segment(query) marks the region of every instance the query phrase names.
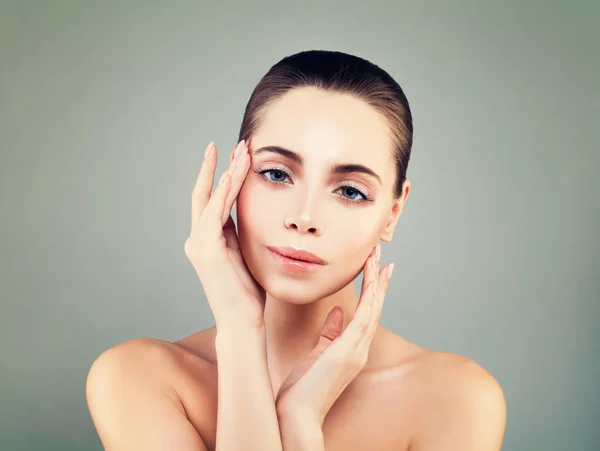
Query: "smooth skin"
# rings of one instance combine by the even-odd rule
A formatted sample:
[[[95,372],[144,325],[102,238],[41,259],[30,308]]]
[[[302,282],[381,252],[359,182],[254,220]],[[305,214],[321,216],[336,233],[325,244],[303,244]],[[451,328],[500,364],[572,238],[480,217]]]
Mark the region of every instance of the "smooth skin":
[[[364,152],[363,136],[375,148],[384,148],[380,117],[357,100],[313,90],[295,92],[269,108],[265,122],[249,143],[238,143],[223,181],[211,195],[217,158],[216,148],[210,144],[192,196],[192,231],[184,249],[198,274],[218,325],[173,343],[149,338],[136,339],[108,349],[97,358],[89,372],[86,389],[89,408],[105,450],[184,450],[227,449],[300,450],[500,450],[506,419],[506,405],[500,385],[485,369],[463,356],[424,349],[378,325],[389,279],[386,268],[379,269],[380,241],[389,241],[411,184],[407,183],[401,199],[385,197],[394,177],[384,154],[370,154],[366,161],[383,177],[381,187],[361,176],[347,175],[331,181],[322,169],[341,158],[356,161]],[[260,229],[281,240],[264,244],[284,245],[301,237],[327,261],[322,282],[288,279],[277,271],[258,244],[264,242]],[[339,182],[349,179],[368,189],[376,201],[359,207],[340,200]],[[285,166],[294,178],[284,186],[267,184],[256,170],[263,164]],[[271,143],[295,150],[304,157],[304,168],[278,155],[253,155],[253,151]],[[334,221],[361,221],[370,235],[346,236]],[[297,286],[332,292],[309,293],[306,298],[290,296],[285,290]],[[360,270],[364,276],[359,300],[351,298],[352,282]],[[239,238],[229,213],[237,202]],[[273,204],[299,206],[297,210],[273,209]],[[352,248],[340,246],[340,239],[353,240]],[[276,221],[285,224],[280,236]],[[326,287],[325,279],[339,285]]]

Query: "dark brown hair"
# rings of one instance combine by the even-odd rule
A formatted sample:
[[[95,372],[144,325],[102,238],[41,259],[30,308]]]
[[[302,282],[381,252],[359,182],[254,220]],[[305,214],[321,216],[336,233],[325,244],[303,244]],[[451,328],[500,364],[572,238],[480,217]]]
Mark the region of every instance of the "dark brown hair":
[[[402,186],[406,178],[406,173],[410,157],[413,138],[412,118],[408,101],[399,84],[384,70],[365,59],[338,51],[310,50],[301,52],[285,57],[271,67],[259,82],[252,93],[245,110],[238,139],[238,143],[242,139],[248,140],[259,127],[261,118],[271,102],[279,98],[293,88],[306,87],[314,87],[333,92],[352,95],[372,106],[387,119],[397,172],[396,182],[394,186],[394,195],[397,199],[402,193]]]

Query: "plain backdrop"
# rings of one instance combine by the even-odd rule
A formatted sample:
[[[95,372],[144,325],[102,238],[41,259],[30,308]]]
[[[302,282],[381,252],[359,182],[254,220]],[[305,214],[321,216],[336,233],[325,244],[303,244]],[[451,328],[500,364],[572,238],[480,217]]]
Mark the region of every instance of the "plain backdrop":
[[[307,49],[339,50],[366,58],[388,71],[406,91],[414,118],[414,144],[408,174],[413,186],[391,244],[383,244],[382,264],[396,263],[381,322],[384,326],[424,347],[464,355],[486,368],[503,386],[509,410],[503,450],[600,450],[600,288],[600,198],[598,133],[600,114],[600,8],[598,2],[566,1],[373,1],[297,2],[2,1],[0,8],[0,450],[102,450],[85,402],[85,379],[91,363],[104,349],[137,337],[153,337],[171,341],[215,325],[199,281],[183,251],[189,231],[190,197],[207,143],[213,139],[227,156],[236,142],[243,111],[252,89],[269,68],[283,57]],[[218,177],[225,170],[227,158],[220,159]]]

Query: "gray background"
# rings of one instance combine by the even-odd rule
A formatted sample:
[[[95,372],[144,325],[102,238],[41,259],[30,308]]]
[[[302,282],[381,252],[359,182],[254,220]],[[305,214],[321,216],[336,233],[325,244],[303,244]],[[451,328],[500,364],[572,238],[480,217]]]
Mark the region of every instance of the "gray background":
[[[386,69],[404,87],[414,115],[415,141],[408,174],[413,187],[392,243],[383,247],[383,263],[397,262],[381,324],[422,346],[462,354],[485,366],[503,386],[509,408],[504,450],[600,450],[600,362],[599,303],[600,157],[598,151],[600,9],[597,2],[512,2],[387,2],[265,3],[12,1],[2,3],[0,11],[0,169],[1,190],[0,279],[0,450],[101,450],[85,401],[85,379],[91,363],[105,348],[143,335],[172,341],[214,324],[200,284],[182,249],[189,232],[189,199],[206,144],[213,139],[225,154],[234,146],[245,104],[258,79],[281,57],[306,49],[342,50],[368,59]]]

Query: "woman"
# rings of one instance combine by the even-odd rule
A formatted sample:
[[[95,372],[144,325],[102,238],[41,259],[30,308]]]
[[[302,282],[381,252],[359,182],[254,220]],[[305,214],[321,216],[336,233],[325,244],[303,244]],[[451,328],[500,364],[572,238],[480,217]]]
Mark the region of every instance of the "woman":
[[[201,281],[217,325],[173,343],[147,338],[132,340],[107,350],[92,364],[87,381],[87,402],[102,443],[109,450],[373,450],[500,450],[505,426],[505,400],[497,381],[483,368],[466,358],[417,346],[377,324],[394,263],[380,269],[380,241],[389,242],[411,188],[406,176],[412,142],[412,120],[408,102],[400,86],[382,69],[363,59],[339,52],[307,51],[284,58],[269,70],[254,90],[246,109],[237,145],[230,158],[230,166],[212,192],[217,153],[214,143],[209,144],[192,196],[192,229],[184,248]],[[359,298],[352,283],[362,270],[364,278]],[[233,207],[237,212],[237,231],[229,212]]]

